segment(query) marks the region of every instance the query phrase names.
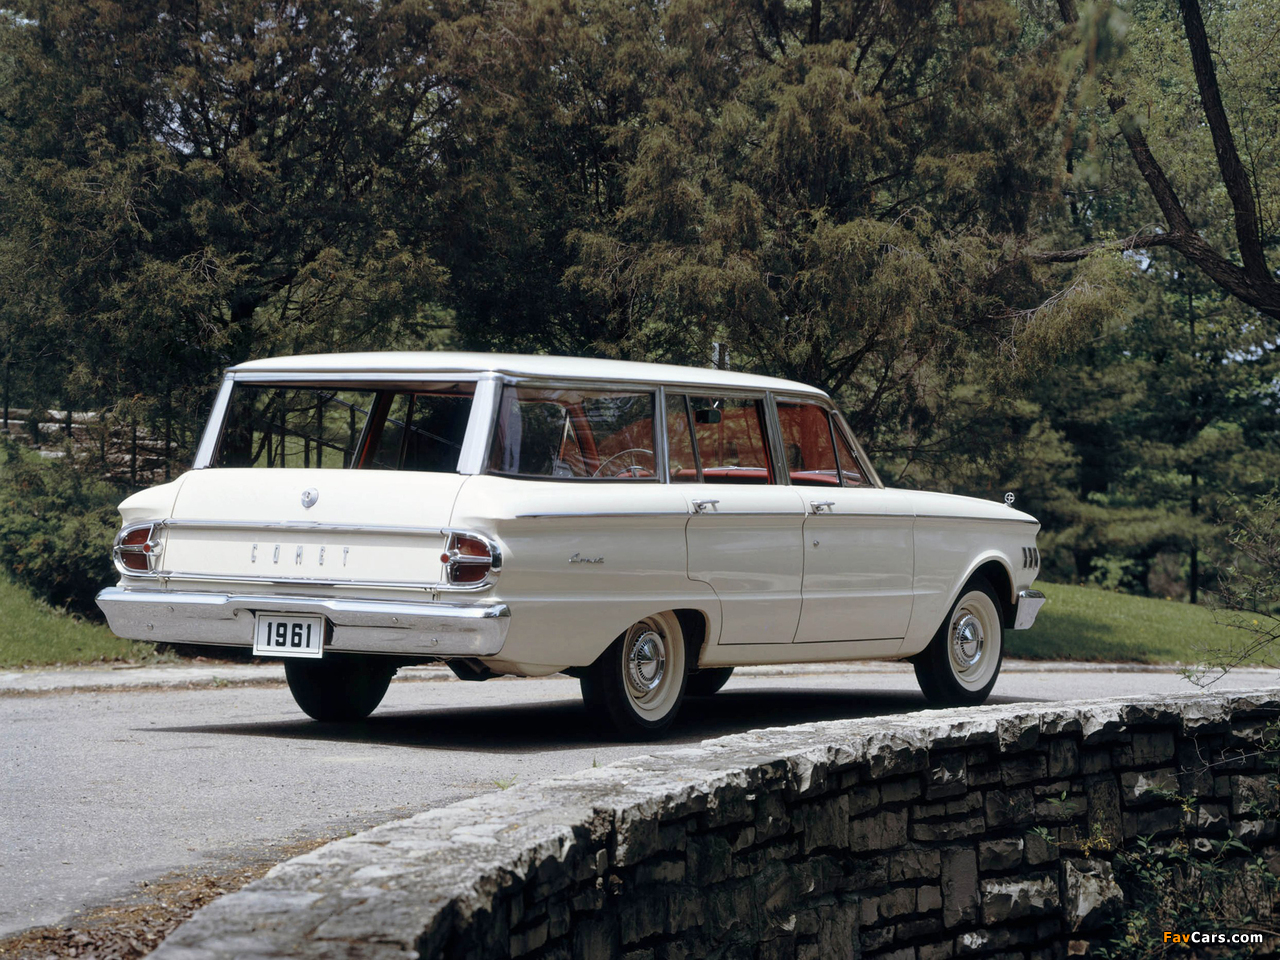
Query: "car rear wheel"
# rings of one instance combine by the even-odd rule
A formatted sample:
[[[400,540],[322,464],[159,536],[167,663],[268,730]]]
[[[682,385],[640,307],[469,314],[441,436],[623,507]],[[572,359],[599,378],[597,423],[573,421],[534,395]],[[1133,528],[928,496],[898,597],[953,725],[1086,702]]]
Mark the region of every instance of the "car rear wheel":
[[[589,711],[608,726],[619,739],[637,741],[655,738],[674,721],[683,698],[688,675],[685,642],[679,622],[674,613],[667,612],[646,618],[629,627],[580,677],[583,700]]]
[[[926,649],[914,659],[915,672],[922,691],[932,704],[953,706],[981,704],[986,700],[997,680],[1003,656],[1003,625],[1000,604],[995,592],[985,577],[975,576],[964,587],[948,615]]]
[[[732,666],[722,668],[707,668],[696,670],[690,673],[686,686],[686,696],[695,697],[704,697],[713,695],[721,689],[727,683],[734,671]]]
[[[286,680],[297,705],[309,716],[318,721],[335,722],[360,720],[368,716],[380,704],[396,671],[396,667],[386,665],[373,658],[333,658],[319,660],[285,659]]]

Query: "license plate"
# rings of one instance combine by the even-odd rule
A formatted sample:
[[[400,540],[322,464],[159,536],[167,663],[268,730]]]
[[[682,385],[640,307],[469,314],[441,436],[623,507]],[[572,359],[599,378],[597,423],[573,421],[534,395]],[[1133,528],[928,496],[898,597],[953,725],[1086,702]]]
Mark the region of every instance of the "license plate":
[[[280,657],[305,657],[322,658],[326,619],[322,617],[303,617],[264,613],[256,614],[253,654]]]

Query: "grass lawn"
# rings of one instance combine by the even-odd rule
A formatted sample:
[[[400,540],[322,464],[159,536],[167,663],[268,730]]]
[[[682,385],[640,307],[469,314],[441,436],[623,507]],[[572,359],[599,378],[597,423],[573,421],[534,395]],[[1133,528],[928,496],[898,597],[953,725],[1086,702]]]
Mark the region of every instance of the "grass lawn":
[[[1215,611],[1204,607],[1160,599],[1145,598],[1085,587],[1037,582],[1034,586],[1048,597],[1032,630],[1006,633],[1006,655],[1017,658],[1150,663],[1195,663],[1204,659],[1203,650],[1239,645],[1244,632],[1215,622]]]
[[[0,574],[0,668],[81,663],[156,660],[154,646],[116,638],[105,626],[92,624],[55,610],[33,598],[29,593]]]
[[[1241,632],[1217,623],[1211,609],[1164,600],[1143,598],[1085,587],[1037,583],[1048,599],[1032,630],[1006,633],[1007,656],[1029,659],[1067,659],[1104,662],[1193,663],[1202,660],[1201,650],[1240,642]],[[101,662],[154,661],[158,656],[151,645],[116,638],[107,628],[58,612],[32,598],[26,591],[0,575],[0,668]]]

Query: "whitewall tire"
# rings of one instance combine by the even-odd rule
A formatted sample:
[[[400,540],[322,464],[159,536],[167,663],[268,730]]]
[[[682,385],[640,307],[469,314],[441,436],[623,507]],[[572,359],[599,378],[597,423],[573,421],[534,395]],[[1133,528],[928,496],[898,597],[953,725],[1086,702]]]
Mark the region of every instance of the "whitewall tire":
[[[654,739],[674,721],[684,696],[688,673],[688,658],[683,633],[675,613],[666,612],[645,618],[628,628],[582,675],[580,680],[584,702],[590,712],[606,724],[618,738],[628,740]]]
[[[1001,605],[995,592],[984,576],[974,576],[962,589],[955,603],[927,648],[914,659],[915,672],[922,691],[930,702],[939,705],[978,705],[986,700],[998,678],[1003,655],[1003,619]]]

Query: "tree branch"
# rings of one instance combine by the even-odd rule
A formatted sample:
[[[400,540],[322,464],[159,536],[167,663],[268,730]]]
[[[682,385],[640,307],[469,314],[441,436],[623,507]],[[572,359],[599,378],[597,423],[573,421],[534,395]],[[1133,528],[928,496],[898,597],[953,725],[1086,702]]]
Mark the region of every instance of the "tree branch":
[[[1221,255],[1195,230],[1172,185],[1151,151],[1147,141],[1136,121],[1125,109],[1126,103],[1123,97],[1111,96],[1108,102],[1137,166],[1170,226],[1163,244],[1174,248],[1197,266],[1219,286],[1245,303],[1274,318],[1280,319],[1280,284],[1264,271],[1262,275],[1254,274]],[[1043,262],[1070,262],[1049,260]]]
[[[1125,111],[1126,100],[1119,96],[1110,96],[1108,104],[1119,125],[1122,134],[1139,169],[1169,224],[1171,233],[1192,233],[1193,229],[1191,222],[1164,171],[1152,153],[1145,137],[1133,116]]]
[[[1253,280],[1266,280],[1270,278],[1264,254],[1255,196],[1248,176],[1240,160],[1222,101],[1205,28],[1198,0],[1179,0],[1204,113],[1212,135],[1220,171],[1233,207],[1237,240],[1245,272]]]
[[[1077,262],[1102,249],[1114,249],[1126,251],[1162,246],[1175,246],[1175,235],[1168,233],[1139,233],[1118,241],[1104,242],[1066,250],[1033,252],[1028,255],[1028,259],[1035,263],[1068,263]]]

